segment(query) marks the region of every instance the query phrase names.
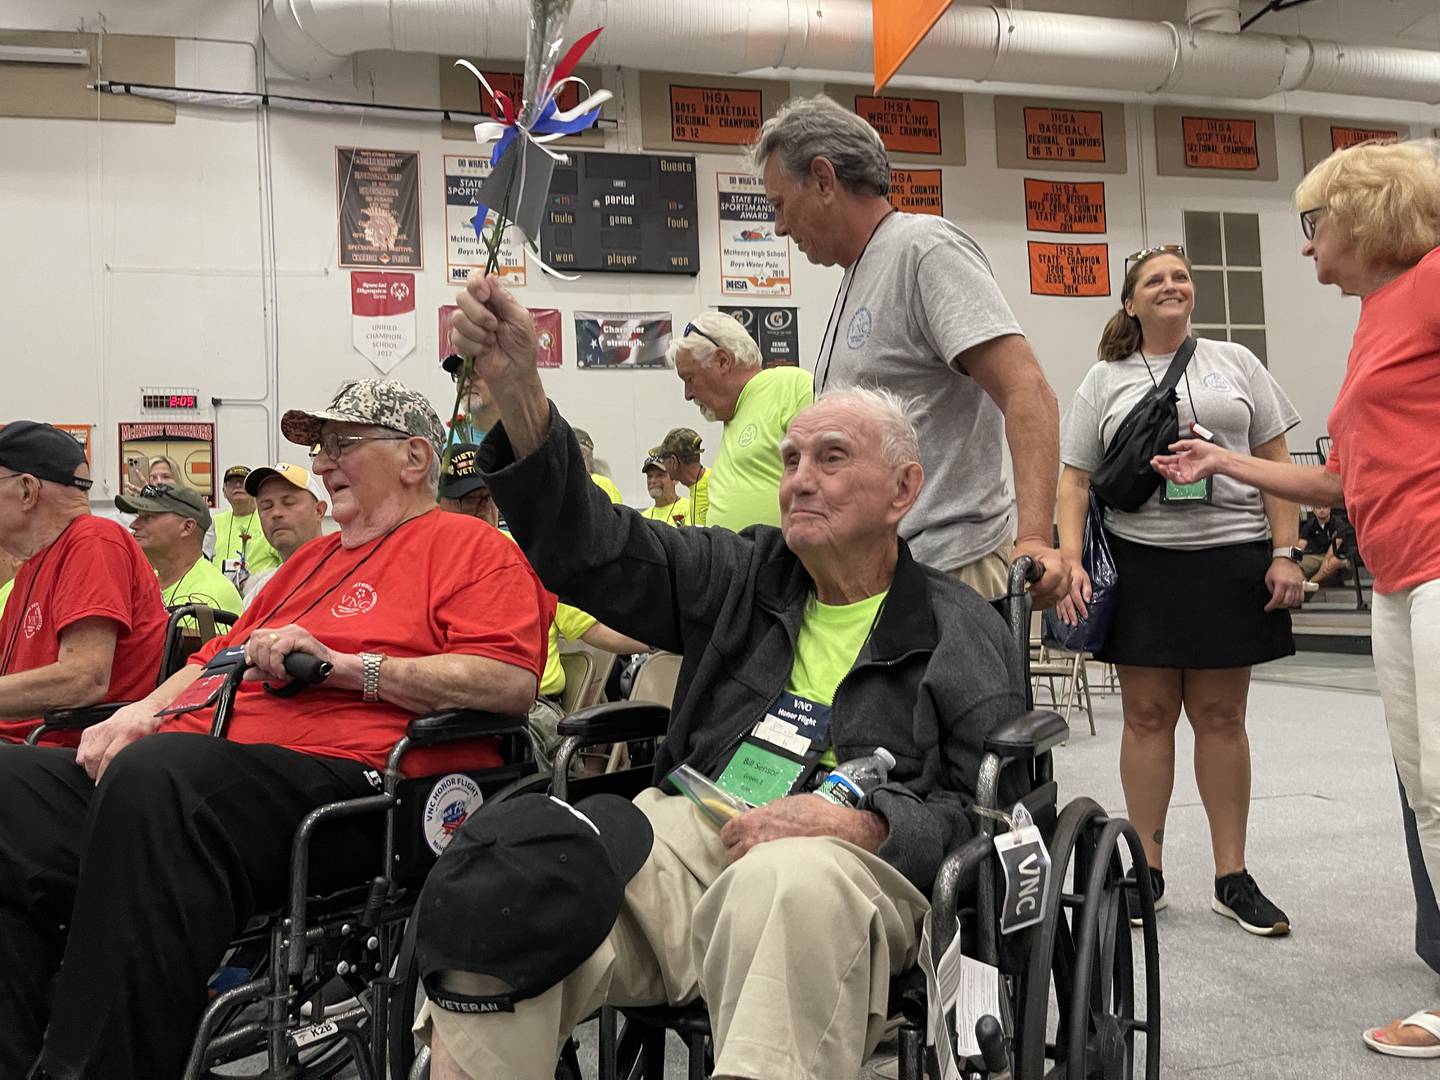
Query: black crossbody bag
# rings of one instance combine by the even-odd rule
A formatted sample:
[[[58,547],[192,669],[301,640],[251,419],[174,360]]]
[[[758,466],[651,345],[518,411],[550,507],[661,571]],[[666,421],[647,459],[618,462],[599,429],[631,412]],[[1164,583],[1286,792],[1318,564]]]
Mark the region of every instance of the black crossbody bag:
[[[1091,487],[1105,505],[1126,512],[1136,512],[1160,486],[1162,478],[1150,465],[1152,457],[1170,452],[1168,447],[1179,438],[1178,397],[1176,389],[1196,349],[1196,339],[1188,335],[1171,362],[1162,381],[1142,397],[1123,419],[1106,449],[1100,465],[1091,475]]]

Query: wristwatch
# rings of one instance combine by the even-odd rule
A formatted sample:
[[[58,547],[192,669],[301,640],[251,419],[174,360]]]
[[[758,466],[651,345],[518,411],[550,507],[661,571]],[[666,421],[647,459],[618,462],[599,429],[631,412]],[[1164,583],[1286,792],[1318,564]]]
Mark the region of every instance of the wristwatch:
[[[1278,547],[1273,549],[1272,554],[1272,559],[1286,558],[1298,563],[1301,561],[1304,553],[1301,548],[1293,547]]]
[[[386,657],[382,654],[369,653],[359,653],[362,664],[362,699],[367,702],[375,702],[379,700],[380,675],[381,664]]]

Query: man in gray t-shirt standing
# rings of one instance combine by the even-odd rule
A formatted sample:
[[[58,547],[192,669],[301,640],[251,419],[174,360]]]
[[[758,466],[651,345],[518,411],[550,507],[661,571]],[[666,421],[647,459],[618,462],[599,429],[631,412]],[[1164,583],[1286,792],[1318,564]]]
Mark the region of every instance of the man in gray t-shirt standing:
[[[1069,590],[1070,564],[1052,545],[1058,459],[1058,404],[977,243],[945,218],[895,213],[889,202],[890,162],[880,137],[867,122],[824,96],[790,101],[762,129],[753,154],[776,214],[776,235],[789,235],[812,263],[846,267],[815,366],[815,393],[854,384],[878,385],[916,401],[925,485],[900,529],[917,560],[954,574],[988,597],[1004,593],[1009,561],[1023,553],[1041,560],[1046,572],[1032,593],[1038,606],[1052,606]],[[1002,435],[1008,442],[1014,468],[1017,514],[1013,522],[1003,469]]]

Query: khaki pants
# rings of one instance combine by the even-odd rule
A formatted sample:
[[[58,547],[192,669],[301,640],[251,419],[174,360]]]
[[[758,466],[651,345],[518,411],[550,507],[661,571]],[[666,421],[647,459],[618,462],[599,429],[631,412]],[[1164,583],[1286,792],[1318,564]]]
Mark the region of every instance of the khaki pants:
[[[995,550],[969,563],[947,572],[974,589],[985,599],[996,599],[1006,595],[1008,588],[1008,578],[1013,541],[1007,539]]]
[[[927,900],[887,862],[834,838],[789,838],[760,844],[729,867],[716,831],[685,800],[650,788],[634,800],[653,824],[656,842],[649,859],[627,887],[624,906],[610,936],[570,976],[538,997],[519,1003],[513,1013],[476,1015],[445,1012],[425,1002],[414,1029],[425,1042],[436,1032],[454,1061],[477,1080],[552,1080],[559,1053],[571,1031],[601,1005],[681,1005],[703,995],[710,1012],[716,1055],[714,1076],[782,1080],[854,1076],[879,1039],[886,1018],[889,978],[914,964]],[[445,976],[447,986],[462,992],[479,978],[459,972]]]

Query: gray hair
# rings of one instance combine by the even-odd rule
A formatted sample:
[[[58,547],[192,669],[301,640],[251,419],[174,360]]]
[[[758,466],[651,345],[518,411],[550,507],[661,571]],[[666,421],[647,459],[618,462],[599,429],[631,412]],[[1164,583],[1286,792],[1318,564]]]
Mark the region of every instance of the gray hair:
[[[771,154],[778,150],[784,171],[794,177],[806,177],[814,160],[822,156],[831,163],[841,185],[849,191],[883,197],[890,191],[890,161],[880,136],[868,122],[823,94],[810,98],[791,98],[775,116],[765,122],[751,150],[751,160],[757,171],[762,170]]]
[[[879,430],[882,456],[887,464],[898,468],[919,462],[918,434],[915,426],[920,410],[915,399],[901,396],[883,387],[865,386],[848,386],[825,390],[815,400],[815,405],[831,402],[849,405],[861,411],[874,422]]]
[[[720,312],[708,311],[696,317],[692,324],[699,332],[672,339],[667,354],[667,361],[673,368],[677,354],[683,350],[703,367],[712,367],[717,348],[723,348],[734,357],[738,365],[744,368],[760,368],[763,360],[759,347],[741,323],[731,315]]]

